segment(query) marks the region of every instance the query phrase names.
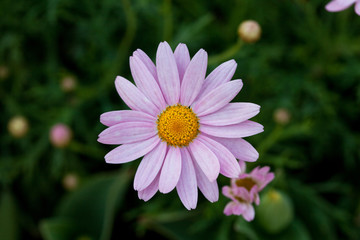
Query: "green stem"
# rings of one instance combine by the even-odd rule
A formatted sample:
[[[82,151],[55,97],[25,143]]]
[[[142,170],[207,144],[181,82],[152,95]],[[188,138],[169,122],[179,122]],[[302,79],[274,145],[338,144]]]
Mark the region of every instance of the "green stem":
[[[283,132],[283,130],[282,126],[278,125],[261,143],[258,147],[258,151],[260,155],[261,155],[265,154],[268,149],[279,140]]]
[[[104,69],[104,74],[103,79],[107,79],[105,81],[101,81],[100,86],[97,82],[96,87],[92,86],[82,88],[79,92],[79,98],[81,99],[81,103],[84,103],[91,99],[98,97],[110,86],[113,86],[113,81],[117,75],[121,72],[124,65],[124,61],[129,58],[127,58],[129,54],[129,50],[135,36],[137,27],[136,15],[133,9],[129,0],[122,0],[123,9],[125,14],[126,22],[126,31],[124,36],[118,47],[116,59],[115,58],[114,63],[111,69]],[[106,81],[109,79],[112,81]]]
[[[236,43],[229,48],[222,52],[216,55],[212,56],[209,57],[208,64],[211,65],[216,65],[227,60],[228,60],[234,56],[241,48],[243,44],[243,42],[240,38]]]
[[[171,41],[173,28],[172,13],[172,4],[171,0],[164,0],[163,5],[164,23],[163,39],[167,41]]]
[[[136,31],[137,27],[136,17],[135,13],[132,8],[131,4],[129,0],[122,0],[127,25],[125,35],[120,44],[118,48],[117,61],[115,61],[113,69],[109,72],[112,74],[112,78],[115,73],[121,72],[124,60],[127,59],[128,53],[129,50],[135,36]]]
[[[68,147],[69,149],[75,153],[81,154],[92,157],[98,157],[102,158],[104,156],[104,152],[99,148],[94,148],[93,146],[89,146],[85,144],[83,144],[74,140],[73,139]]]

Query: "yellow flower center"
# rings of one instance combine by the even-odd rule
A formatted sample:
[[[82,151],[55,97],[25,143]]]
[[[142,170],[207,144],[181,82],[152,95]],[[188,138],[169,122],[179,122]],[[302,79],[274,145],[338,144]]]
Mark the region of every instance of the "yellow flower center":
[[[179,104],[178,105],[168,106],[158,117],[157,124],[158,134],[160,138],[164,141],[166,141],[168,145],[181,147],[186,146],[194,139],[195,139],[199,132],[199,120],[195,114],[190,107],[183,106]]]

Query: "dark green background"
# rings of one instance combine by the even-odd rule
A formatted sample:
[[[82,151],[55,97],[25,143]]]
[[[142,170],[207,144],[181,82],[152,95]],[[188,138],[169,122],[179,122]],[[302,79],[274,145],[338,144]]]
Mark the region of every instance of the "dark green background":
[[[0,183],[0,239],[92,240],[149,238],[168,239],[360,239],[360,233],[360,163],[360,17],[355,14],[353,8],[339,13],[327,13],[324,8],[327,1],[285,0],[254,0],[206,1],[181,0],[172,1],[128,0],[80,1],[60,0],[20,1],[0,0],[0,65],[9,69],[9,76],[0,79]],[[256,163],[248,165],[248,169],[268,164],[277,176],[267,189],[281,191],[294,210],[294,216],[281,231],[271,234],[258,218],[248,224],[240,217],[223,215],[222,211],[228,200],[222,195],[217,203],[210,203],[200,194],[197,208],[189,212],[183,207],[175,191],[167,195],[159,194],[146,203],[138,199],[132,183],[138,161],[122,165],[107,165],[102,157],[113,147],[97,143],[97,136],[105,127],[100,124],[99,117],[102,112],[126,108],[113,87],[116,74],[131,79],[128,59],[134,50],[141,47],[153,60],[159,42],[167,40],[174,49],[179,42],[186,43],[192,57],[200,47],[207,51],[211,60],[208,73],[223,61],[233,58],[239,65],[233,79],[242,78],[245,85],[235,101],[252,102],[262,105],[261,112],[254,120],[264,125],[265,132],[247,139],[259,150],[260,158]],[[263,31],[261,40],[254,44],[243,44],[238,51],[237,27],[245,19],[253,19],[259,22]],[[48,137],[50,127],[59,121],[70,125],[74,135],[71,143],[66,149],[57,149],[50,144]],[[27,118],[30,126],[28,134],[22,139],[13,138],[7,131],[7,125],[12,116],[21,114]],[[71,193],[63,188],[62,179],[69,172],[77,174],[80,182],[79,187]],[[67,75],[75,76],[78,84],[75,91],[65,94],[60,87],[60,80]],[[292,116],[287,125],[276,124],[272,116],[277,108],[286,108]],[[268,223],[280,221],[283,215],[271,205],[260,208],[274,210],[267,219]],[[229,180],[221,176],[218,182],[220,187],[229,184]]]

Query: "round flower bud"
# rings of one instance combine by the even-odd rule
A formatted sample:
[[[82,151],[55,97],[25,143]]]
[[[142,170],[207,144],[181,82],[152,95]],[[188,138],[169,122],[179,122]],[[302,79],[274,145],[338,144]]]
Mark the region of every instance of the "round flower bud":
[[[279,108],[275,110],[274,113],[273,117],[275,122],[282,125],[285,125],[289,123],[291,116],[288,110],[284,108]]]
[[[256,212],[257,219],[261,225],[267,232],[272,233],[277,233],[289,226],[292,221],[294,216],[294,212],[292,203],[289,197],[285,193],[275,190],[270,190],[262,196],[260,205],[257,207]]]
[[[75,77],[71,76],[72,75],[68,75],[62,78],[60,83],[61,87],[61,89],[65,92],[69,92],[73,91],[76,87],[77,83]]]
[[[0,65],[0,79],[5,79],[7,78],[9,74],[9,70],[7,66],[3,65]]]
[[[63,186],[66,190],[71,191],[77,188],[79,183],[78,176],[76,174],[72,173],[67,173],[63,178],[62,182]]]
[[[16,116],[12,118],[11,118],[9,122],[8,123],[8,130],[12,136],[17,137],[15,138],[20,138],[24,136],[25,136],[28,131],[29,125],[28,127],[28,122],[26,118],[22,116]]]
[[[241,23],[238,28],[238,34],[241,39],[245,42],[249,43],[253,43],[259,40],[261,35],[261,28],[259,24],[256,21],[252,20],[246,20]]]
[[[51,142],[55,147],[62,148],[66,147],[70,142],[72,137],[72,133],[70,128],[66,125],[60,123],[53,126],[50,131],[50,140]]]

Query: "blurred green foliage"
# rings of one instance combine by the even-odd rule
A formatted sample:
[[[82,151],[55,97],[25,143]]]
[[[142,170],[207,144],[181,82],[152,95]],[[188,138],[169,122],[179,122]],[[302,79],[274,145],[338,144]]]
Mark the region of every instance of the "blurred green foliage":
[[[360,19],[351,8],[339,13],[329,13],[324,10],[325,1],[287,0],[270,1],[260,0],[199,1],[181,0],[116,0],[93,1],[79,0],[16,1],[0,0],[0,107],[1,111],[0,126],[0,240],[33,239],[59,240],[72,239],[82,240],[135,238],[180,239],[360,239],[360,162]],[[158,194],[147,203],[140,201],[132,187],[132,180],[139,161],[122,165],[107,165],[102,157],[112,148],[96,142],[97,136],[104,128],[99,122],[99,115],[104,112],[126,108],[114,89],[115,76],[120,75],[131,79],[128,59],[134,49],[141,48],[153,59],[159,42],[167,40],[174,47],[180,42],[186,43],[192,56],[200,48],[204,48],[210,56],[208,73],[223,61],[233,58],[239,65],[234,77],[244,79],[244,88],[235,100],[257,103],[262,106],[261,113],[254,119],[264,125],[266,132],[247,139],[258,149],[260,156],[258,161],[249,165],[249,169],[258,165],[269,165],[277,176],[268,188],[280,190],[292,204],[295,215],[281,232],[271,233],[256,219],[249,223],[236,216],[225,217],[222,212],[228,199],[220,195],[218,203],[210,203],[200,196],[197,209],[188,212],[182,205],[175,191],[166,195]],[[245,19],[255,19],[262,27],[262,38],[256,44],[243,44],[238,40],[237,27]],[[68,147],[61,149],[53,147],[49,141],[49,128],[58,121],[69,125],[73,131],[73,139]],[[25,116],[29,123],[29,130],[24,138],[14,138],[7,130],[8,121],[15,115]],[[76,88],[69,92],[62,91],[61,79],[69,76],[77,80]],[[284,122],[274,119],[274,112],[280,108],[286,110],[290,118]],[[73,173],[79,182],[68,188],[65,175]],[[219,187],[229,184],[229,179],[219,177]]]

